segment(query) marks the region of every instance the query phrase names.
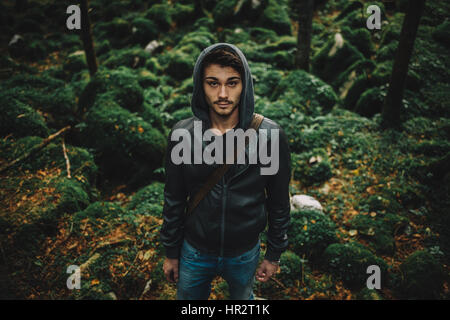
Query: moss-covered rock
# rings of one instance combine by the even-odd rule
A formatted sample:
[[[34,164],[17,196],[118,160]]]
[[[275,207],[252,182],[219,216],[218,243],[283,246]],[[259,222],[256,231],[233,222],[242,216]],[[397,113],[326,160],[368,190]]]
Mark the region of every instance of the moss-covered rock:
[[[281,70],[278,70],[265,63],[250,63],[250,66],[254,83],[254,90],[256,95],[262,96],[266,97],[271,95],[281,80],[284,74]]]
[[[50,127],[60,128],[69,124],[73,124],[77,122],[77,109],[75,93],[71,87],[66,85],[62,80],[57,79],[44,75],[39,76],[35,75],[21,74],[14,76],[7,80],[2,82],[0,86],[4,93],[30,106],[34,109],[40,111],[45,116],[47,125]]]
[[[361,96],[358,100],[355,107],[355,112],[363,116],[371,118],[377,113],[381,113],[386,92],[377,87],[366,90]]]
[[[374,51],[374,47],[370,31],[366,28],[353,29],[353,30],[348,27],[342,27],[341,31],[343,35],[344,39],[348,40],[353,46],[363,54],[366,58],[370,58]]]
[[[291,226],[288,233],[288,236],[292,245],[292,250],[298,255],[314,261],[321,257],[324,251],[329,245],[338,241],[336,234],[336,227],[329,217],[318,211],[314,210],[296,210],[291,213]]]
[[[171,10],[171,9],[170,5],[166,3],[161,3],[163,4],[153,4],[145,14],[145,18],[146,18],[155,22],[159,28],[163,30],[164,31],[168,31],[172,23]]]
[[[97,100],[102,100],[102,103],[108,103],[104,101],[113,101],[119,104],[120,106],[133,112],[142,111],[143,95],[143,91],[138,81],[138,77],[131,72],[129,68],[121,67],[115,70],[99,70],[92,79],[85,87],[79,99],[79,106],[83,113],[89,110]]]
[[[351,43],[340,34],[336,34],[320,50],[312,59],[312,73],[314,74],[323,80],[331,84],[335,88],[337,88],[339,84],[334,82],[339,76],[339,75],[356,62],[364,59],[363,54],[356,49]]]
[[[403,276],[403,280],[401,286],[401,290],[405,298],[410,299],[438,299],[442,288],[444,279],[442,267],[433,255],[426,251],[416,251],[405,260],[400,267]]]
[[[300,154],[292,154],[292,165],[294,169],[293,175],[294,179],[300,181],[303,185],[308,186],[320,184],[330,179],[333,175],[332,171],[332,167],[327,154],[326,150],[322,148],[314,148],[313,150]]]
[[[51,142],[37,153],[15,166],[22,171],[27,171],[35,172],[49,168],[56,168],[60,169],[63,175],[67,175],[66,161],[63,154],[61,144],[57,142]],[[86,149],[72,146],[66,142],[66,150],[71,166],[71,175],[84,184],[86,190],[89,185],[95,186],[96,181],[97,167],[94,161],[94,156]],[[15,141],[6,143],[0,146],[4,158],[10,161],[19,157],[31,150],[42,142],[43,138],[35,136],[26,136]]]
[[[362,215],[360,214],[353,218],[349,223],[352,228],[358,230],[359,235],[369,241],[369,246],[374,249],[377,253],[393,255],[395,249],[395,243],[394,238],[395,232],[403,229],[407,223],[407,219],[398,215],[390,214],[378,214],[374,217],[367,215]]]
[[[274,0],[268,0],[263,12],[260,18],[260,25],[273,30],[277,32],[278,35],[289,34],[292,32],[291,27],[291,22],[287,11],[286,10],[285,6]]]
[[[122,108],[111,100],[101,101],[90,110],[86,115],[86,126],[82,131],[82,137],[85,145],[95,148],[99,154],[98,160],[106,177],[114,177],[122,181],[127,181],[136,179],[135,183],[141,183],[151,178],[153,170],[161,167],[166,145],[166,140],[160,131],[154,128],[140,117]]]
[[[137,214],[146,215],[151,215],[161,217],[164,203],[164,184],[160,182],[155,182],[143,188],[142,188],[133,196],[131,201],[127,206],[127,210],[134,210]]]
[[[176,110],[175,112],[174,112],[170,114],[170,117],[166,122],[167,127],[171,127],[177,123],[178,121],[192,117],[193,115],[191,107],[187,107]]]
[[[76,51],[68,55],[64,62],[63,69],[70,76],[85,69],[87,69],[87,64],[85,54],[85,52],[80,50],[81,51]]]
[[[291,251],[287,250],[280,256],[280,273],[275,277],[278,279],[287,287],[291,287],[295,286],[300,283],[302,275],[302,261],[298,255]]]
[[[158,32],[157,25],[151,20],[141,17],[137,17],[131,21],[131,41],[142,46],[148,45],[147,44],[158,37]]]
[[[139,68],[145,66],[147,58],[150,56],[142,48],[136,47],[132,47],[132,48],[112,50],[108,53],[107,58],[103,61],[104,66],[110,69],[114,69],[118,68],[122,66],[135,69],[135,68]]]
[[[306,109],[320,107],[323,111],[328,111],[337,103],[338,99],[333,89],[327,84],[316,77],[302,70],[295,70],[287,74],[280,82],[274,91],[271,97],[271,101],[278,100],[284,100],[294,106],[306,113]]]
[[[450,45],[450,31],[449,33],[450,27],[450,21],[445,21],[437,27],[436,28],[433,32],[433,38],[444,45],[448,48]]]
[[[29,106],[4,93],[0,93],[0,136],[3,137],[10,134],[17,138],[31,135],[43,137],[47,137],[49,134],[49,130],[46,125],[43,117],[37,112]]]
[[[387,272],[388,268],[386,264],[382,259],[375,256],[366,248],[362,245],[356,242],[349,242],[351,243],[341,244],[335,243],[328,246],[323,255],[324,268],[333,275],[345,283],[343,284],[352,289],[360,289],[366,286],[366,282],[368,277],[367,268],[371,265],[376,265],[380,268],[381,276],[381,287],[385,285],[387,278]]]

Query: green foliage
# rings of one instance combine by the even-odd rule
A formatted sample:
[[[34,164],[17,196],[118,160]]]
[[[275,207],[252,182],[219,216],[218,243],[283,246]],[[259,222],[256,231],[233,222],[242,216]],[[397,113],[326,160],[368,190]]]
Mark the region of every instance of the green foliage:
[[[12,133],[16,138],[32,135],[43,137],[47,137],[49,134],[49,130],[46,125],[43,117],[37,112],[29,106],[17,100],[6,93],[0,93],[0,136],[5,136]]]
[[[309,186],[317,184],[321,184],[331,178],[333,174],[332,169],[326,150],[322,148],[314,148],[313,150],[299,154],[292,154],[292,166],[294,169],[293,175],[294,179],[300,181],[304,186]]]
[[[450,27],[450,23],[449,21],[445,21],[437,27],[436,28],[433,32],[433,38],[437,41],[441,43],[448,48],[450,45],[450,35],[449,31]]]
[[[352,289],[360,289],[366,286],[367,274],[367,268],[371,265],[375,265],[379,266],[382,279],[380,283],[385,283],[387,272],[387,265],[382,259],[377,257],[362,245],[356,242],[349,242],[351,243],[341,244],[336,243],[329,245],[323,254],[324,268],[334,276],[342,280],[346,286]]]
[[[309,210],[296,210],[291,212],[291,226],[288,233],[293,252],[300,256],[305,255],[305,258],[313,261],[313,262],[320,258],[326,248],[331,244],[337,242],[336,231],[336,226],[330,218],[320,211],[307,209]]]
[[[166,122],[168,127],[173,127],[178,121],[192,117],[193,117],[193,115],[191,107],[184,107],[186,108],[181,108],[170,114],[169,118]]]
[[[99,162],[105,173],[109,175],[116,176],[121,179],[129,179],[133,177],[142,182],[150,178],[153,170],[161,166],[166,146],[166,140],[162,133],[134,113],[131,113],[110,100],[100,100],[86,115],[86,127],[82,129],[81,135],[83,144],[96,149],[99,154]]]
[[[53,127],[60,128],[66,125],[76,123],[76,118],[77,106],[75,102],[76,100],[73,89],[62,81],[45,75],[40,76],[24,74],[20,74],[14,76],[7,80],[2,82],[0,86],[4,93],[35,109],[49,114],[46,120],[48,126]]]
[[[442,289],[444,278],[442,267],[438,261],[427,251],[416,251],[405,260],[400,267],[404,279],[401,285],[401,290],[405,298],[410,299],[437,299]]]
[[[370,241],[369,245],[378,253],[391,255],[394,253],[395,247],[394,235],[396,230],[399,230],[407,224],[407,219],[398,215],[390,214],[378,214],[374,217],[367,215],[362,215],[360,214],[355,217],[349,222],[352,228],[357,230],[360,235]]]
[[[357,61],[364,59],[364,56],[348,41],[344,37],[343,43],[340,45],[333,36],[320,50],[313,58],[311,63],[312,69],[312,73],[324,81],[329,82],[335,89],[339,85],[336,81],[341,73],[343,72]]]
[[[296,285],[296,281],[301,280],[302,274],[302,261],[298,255],[291,251],[287,250],[281,255],[280,260],[280,274],[277,275],[277,279],[278,279],[287,287],[291,287]]]
[[[144,215],[151,215],[159,217],[162,215],[163,206],[164,202],[164,184],[160,182],[155,182],[141,189],[135,194],[130,202],[127,206],[127,210],[134,210],[136,213]]]
[[[371,37],[371,33],[367,28],[351,29],[348,27],[342,27],[341,31],[344,39],[348,40],[353,46],[363,54],[366,58],[370,58],[374,51],[374,46]]]
[[[116,69],[122,66],[129,68],[133,68],[133,69],[145,66],[148,55],[142,48],[137,47],[133,47],[133,48],[112,50],[107,53],[105,60],[103,63],[104,66],[110,69]]]
[[[377,87],[368,89],[368,90],[364,92],[356,103],[355,112],[362,116],[369,117],[373,117],[377,113],[381,112],[385,95],[386,95],[386,92]]]
[[[137,17],[131,21],[131,32],[132,34],[131,39],[132,43],[135,43],[145,47],[148,43],[158,37],[158,30],[156,24],[151,20],[141,17]]]
[[[143,91],[138,81],[138,77],[133,74],[127,67],[120,67],[115,70],[99,70],[92,79],[85,87],[79,99],[79,106],[82,111],[87,111],[97,102],[101,100],[102,104],[111,101],[118,103],[121,107],[133,111],[142,111],[143,95]]]
[[[302,70],[295,70],[288,73],[280,82],[274,91],[271,97],[271,101],[278,100],[284,100],[297,108],[301,109],[320,108],[325,111],[328,111],[337,103],[338,99],[335,93],[331,87],[316,77]]]
[[[288,14],[285,7],[278,2],[274,0],[268,0],[266,6],[260,19],[260,24],[275,31],[279,35],[287,34],[291,34],[291,22]]]
[[[153,4],[147,12],[145,16],[145,18],[146,18],[155,22],[160,29],[164,31],[168,31],[172,22],[170,6],[168,4],[164,3],[162,4]]]

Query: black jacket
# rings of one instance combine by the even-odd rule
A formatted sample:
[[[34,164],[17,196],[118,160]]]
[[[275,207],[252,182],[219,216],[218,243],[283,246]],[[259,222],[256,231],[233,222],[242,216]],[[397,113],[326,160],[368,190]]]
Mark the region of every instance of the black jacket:
[[[205,54],[218,47],[227,46],[236,52],[243,62],[245,71],[239,109],[239,128],[245,130],[249,127],[254,111],[254,99],[252,79],[248,64],[242,52],[232,44],[218,43],[204,49],[197,60],[194,70],[194,89],[191,104],[192,110],[195,116],[178,122],[173,128],[169,136],[165,163],[166,179],[164,193],[163,225],[161,231],[161,240],[168,258],[178,258],[184,237],[193,246],[204,253],[229,257],[240,255],[254,247],[268,222],[267,247],[265,258],[269,260],[278,260],[281,254],[288,246],[287,232],[290,220],[289,183],[291,175],[291,163],[288,142],[283,130],[272,120],[265,118],[261,124],[259,129],[268,129],[269,145],[268,149],[270,155],[270,129],[279,129],[279,169],[275,175],[260,175],[260,168],[264,166],[259,163],[255,164],[233,164],[221,181],[205,197],[187,218],[186,213],[187,199],[195,194],[204,183],[210,173],[221,164],[174,164],[171,159],[171,149],[179,142],[170,140],[173,130],[180,128],[188,129],[193,142],[194,121],[202,120],[202,132],[210,128],[208,108],[204,95],[201,77],[201,64]],[[202,142],[203,148],[208,144]]]

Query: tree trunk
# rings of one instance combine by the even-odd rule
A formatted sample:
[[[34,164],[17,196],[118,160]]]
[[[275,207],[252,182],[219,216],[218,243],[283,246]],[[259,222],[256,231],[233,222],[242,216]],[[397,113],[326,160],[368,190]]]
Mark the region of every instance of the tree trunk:
[[[295,56],[295,69],[302,69],[309,72],[309,60],[311,39],[313,10],[314,4],[314,0],[300,0],[297,4],[299,18],[298,22],[299,24],[297,44],[297,50]]]
[[[420,20],[424,7],[425,0],[417,0],[415,1],[409,1],[408,8],[403,23],[398,47],[392,71],[388,92],[384,101],[382,113],[382,122],[384,127],[398,128],[401,126],[400,121],[400,112],[408,69],[409,62],[411,57]]]
[[[81,18],[81,36],[88,66],[91,77],[95,74],[98,68],[94,47],[90,22],[88,14],[88,0],[80,0]]]

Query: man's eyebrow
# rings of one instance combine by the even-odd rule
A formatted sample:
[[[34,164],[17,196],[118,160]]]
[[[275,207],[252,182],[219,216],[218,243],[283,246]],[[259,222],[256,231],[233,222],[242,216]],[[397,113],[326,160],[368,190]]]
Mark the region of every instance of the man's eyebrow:
[[[240,80],[240,77],[234,76],[229,78],[228,77],[227,81],[234,80]],[[217,82],[218,78],[210,76],[209,77],[205,77],[205,80],[209,79],[216,80]]]

